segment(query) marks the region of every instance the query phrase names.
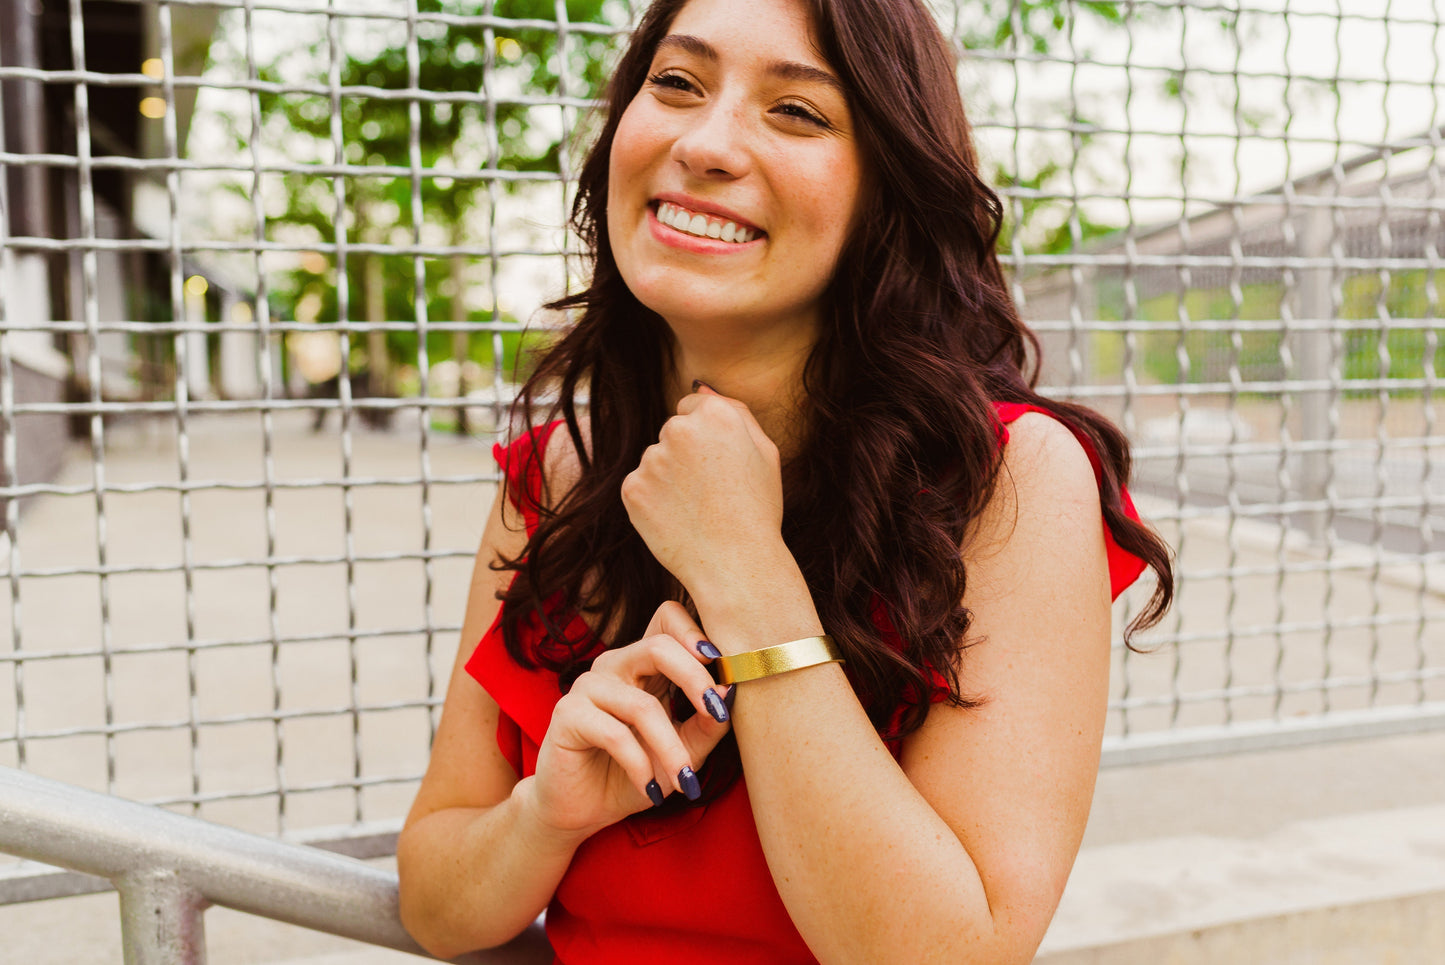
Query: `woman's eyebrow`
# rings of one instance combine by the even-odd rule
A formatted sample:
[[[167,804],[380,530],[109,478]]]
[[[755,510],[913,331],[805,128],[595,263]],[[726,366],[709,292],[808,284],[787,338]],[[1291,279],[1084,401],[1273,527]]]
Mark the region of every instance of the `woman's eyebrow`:
[[[716,49],[700,38],[692,35],[674,34],[668,34],[659,41],[657,48],[659,52],[672,47],[676,47],[686,52],[708,60],[715,61],[719,59]]]
[[[840,81],[830,72],[812,65],[791,61],[776,61],[767,65],[765,72],[770,75],[785,80],[822,84],[831,88],[840,96],[846,98],[846,94]],[[720,59],[717,50],[703,39],[692,35],[670,34],[659,40],[657,51],[674,47],[706,60],[715,62]]]
[[[840,97],[847,98],[844,89],[840,81],[830,72],[811,65],[789,61],[777,61],[768,65],[766,72],[781,79],[809,83],[816,83],[831,87]]]

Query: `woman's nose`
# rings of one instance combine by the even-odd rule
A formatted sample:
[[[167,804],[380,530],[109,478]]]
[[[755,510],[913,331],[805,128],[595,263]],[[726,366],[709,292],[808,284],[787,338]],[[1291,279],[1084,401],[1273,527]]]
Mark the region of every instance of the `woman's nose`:
[[[715,103],[696,113],[694,122],[676,138],[672,147],[672,158],[698,177],[732,179],[740,177],[750,168],[751,160],[746,123],[740,107],[723,103]]]

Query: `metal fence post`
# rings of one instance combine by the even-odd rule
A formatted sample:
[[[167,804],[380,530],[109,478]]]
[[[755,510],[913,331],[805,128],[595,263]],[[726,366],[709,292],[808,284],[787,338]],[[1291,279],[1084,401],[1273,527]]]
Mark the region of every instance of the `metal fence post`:
[[[148,870],[119,878],[115,883],[120,899],[121,923],[125,965],[206,965],[203,911],[208,904],[198,891],[186,883],[178,872],[173,870]]]
[[[1323,505],[1327,501],[1331,454],[1326,447],[1331,438],[1331,391],[1328,385],[1332,359],[1332,270],[1325,262],[1330,253],[1333,231],[1332,210],[1322,202],[1306,209],[1303,229],[1299,234],[1299,255],[1314,262],[1300,273],[1298,314],[1303,330],[1295,334],[1298,341],[1294,354],[1298,364],[1297,378],[1306,385],[1299,393],[1301,455],[1298,480],[1302,499]],[[1324,540],[1328,514],[1324,509],[1312,509],[1305,514],[1305,530],[1313,542]],[[1308,195],[1318,202],[1323,201],[1323,181],[1308,186]]]

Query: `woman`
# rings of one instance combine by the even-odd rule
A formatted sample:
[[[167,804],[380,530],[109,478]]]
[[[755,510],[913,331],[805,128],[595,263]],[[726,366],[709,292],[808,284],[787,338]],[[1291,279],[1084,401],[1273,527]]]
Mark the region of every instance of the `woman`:
[[[711,960],[741,962],[1026,962],[1035,953],[1061,893],[1087,819],[1106,706],[1111,598],[1150,565],[1160,587],[1136,626],[1157,620],[1171,597],[1168,551],[1135,517],[1121,486],[1129,467],[1123,437],[1097,414],[1037,397],[1025,372],[1031,336],[1017,318],[994,253],[1000,204],[980,180],[946,45],[918,0],[658,0],[641,23],[608,89],[609,117],[581,175],[575,221],[596,258],[591,288],[558,304],[580,316],[527,386],[560,388],[560,417],[497,452],[507,476],[479,550],[458,660],[425,779],[398,844],[403,922],[426,948],[443,957],[507,941],[547,907],[549,936],[560,962]],[[581,386],[590,393],[590,424],[579,420],[570,401]]]

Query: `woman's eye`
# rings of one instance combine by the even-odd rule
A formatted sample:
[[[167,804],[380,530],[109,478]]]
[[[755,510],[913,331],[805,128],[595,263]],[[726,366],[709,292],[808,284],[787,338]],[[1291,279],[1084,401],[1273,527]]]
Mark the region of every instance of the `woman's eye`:
[[[693,91],[693,86],[687,78],[679,74],[663,72],[648,77],[648,82],[654,86],[671,90],[686,91]]]
[[[812,110],[800,104],[792,103],[784,103],[775,108],[776,112],[790,118],[797,119],[821,128],[826,128],[830,126],[824,118]]]

